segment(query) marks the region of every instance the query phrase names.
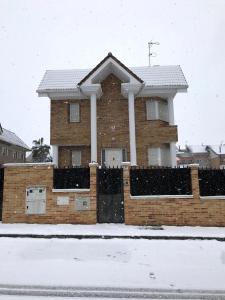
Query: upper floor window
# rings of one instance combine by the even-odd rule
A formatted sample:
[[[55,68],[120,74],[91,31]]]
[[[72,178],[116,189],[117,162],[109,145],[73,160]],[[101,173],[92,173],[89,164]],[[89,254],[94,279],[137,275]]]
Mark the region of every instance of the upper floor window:
[[[6,147],[2,147],[2,155],[4,156],[8,156],[8,148]]]
[[[70,103],[69,110],[69,118],[70,122],[80,122],[80,107],[79,103]]]
[[[156,100],[152,99],[146,101],[146,112],[147,120],[160,120],[168,122],[169,120],[168,106],[168,102],[165,100]]]

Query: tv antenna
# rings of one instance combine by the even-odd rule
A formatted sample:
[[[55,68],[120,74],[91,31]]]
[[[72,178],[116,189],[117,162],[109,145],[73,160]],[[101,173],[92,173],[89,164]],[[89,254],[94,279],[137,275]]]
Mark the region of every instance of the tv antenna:
[[[157,54],[155,52],[151,52],[151,49],[153,45],[160,45],[160,43],[158,42],[153,42],[152,39],[149,43],[148,41],[149,55],[148,53],[149,59],[149,66],[151,66],[151,56],[154,57],[156,57]]]

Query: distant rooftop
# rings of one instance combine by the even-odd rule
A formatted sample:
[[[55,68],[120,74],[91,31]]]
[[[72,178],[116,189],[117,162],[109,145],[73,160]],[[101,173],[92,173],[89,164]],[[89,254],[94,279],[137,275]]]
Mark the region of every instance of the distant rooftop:
[[[2,129],[2,131],[0,133],[0,141],[2,141],[6,143],[12,144],[23,148],[27,150],[30,150],[28,146],[14,133],[6,129],[1,127]]]

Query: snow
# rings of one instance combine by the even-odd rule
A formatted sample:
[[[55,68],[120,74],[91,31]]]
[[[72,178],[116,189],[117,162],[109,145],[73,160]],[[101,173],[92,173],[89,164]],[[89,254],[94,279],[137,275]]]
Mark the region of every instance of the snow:
[[[225,267],[225,244],[214,240],[208,241],[195,241],[187,240],[183,241],[149,240],[126,240],[120,239],[106,240],[94,239],[90,240],[62,239],[56,239],[0,238],[0,284],[7,284],[44,285],[59,286],[102,287],[127,287],[138,288],[145,287],[149,288],[192,289],[224,289]]]
[[[225,237],[225,227],[193,227],[183,226],[185,227],[169,226],[156,227],[148,226],[136,226],[121,224],[106,224],[84,225],[60,224],[56,225],[40,224],[4,224],[0,223],[0,234],[25,234],[58,235],[102,235],[107,236],[105,235],[121,236],[125,235],[132,236],[168,236],[201,237]]]

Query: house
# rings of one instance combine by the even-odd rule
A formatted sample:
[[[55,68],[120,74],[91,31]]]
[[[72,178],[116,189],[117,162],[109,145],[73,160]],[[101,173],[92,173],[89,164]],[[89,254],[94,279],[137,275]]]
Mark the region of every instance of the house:
[[[225,166],[225,147],[222,143],[221,145],[186,145],[184,149],[180,147],[177,148],[177,164],[180,166],[186,166],[190,164],[197,163],[200,167],[215,168],[221,168]]]
[[[173,100],[177,93],[187,91],[188,86],[180,66],[127,67],[110,53],[93,69],[47,70],[37,90],[39,97],[48,97],[51,101],[51,137],[50,142],[53,148],[53,161],[58,167],[87,165],[91,162],[97,162],[101,165],[112,167],[120,166],[122,161],[130,161],[132,165],[153,165],[176,166],[176,158],[177,127],[174,123],[174,117]]]
[[[14,133],[4,128],[3,129],[0,123],[0,164],[13,162],[11,163],[17,163],[25,162],[26,156],[26,152],[30,150],[28,146]]]

